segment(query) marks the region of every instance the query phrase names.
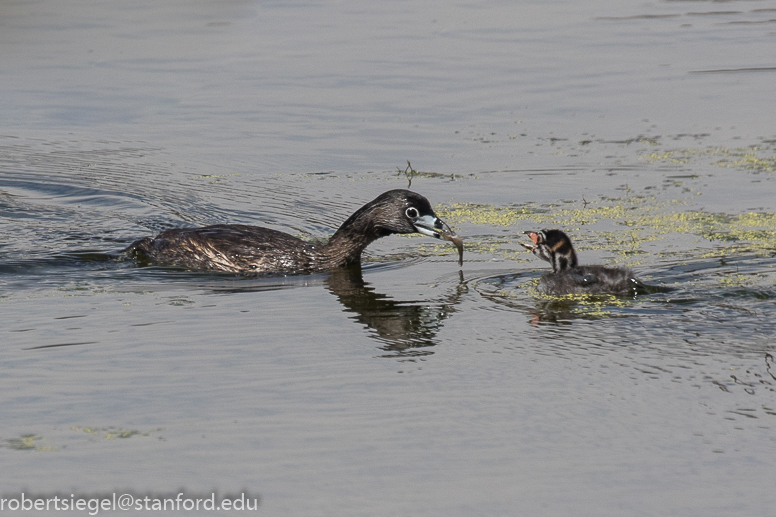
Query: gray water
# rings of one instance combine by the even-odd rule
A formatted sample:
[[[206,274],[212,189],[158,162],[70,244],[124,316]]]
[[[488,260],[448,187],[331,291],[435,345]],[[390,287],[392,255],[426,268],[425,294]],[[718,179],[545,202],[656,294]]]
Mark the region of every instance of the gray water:
[[[644,516],[776,515],[776,216],[775,159],[776,3],[768,1],[565,2],[264,2],[230,1],[111,2],[0,1],[0,451],[2,496],[77,494],[249,493],[261,498],[258,515],[509,515]],[[266,226],[312,239],[327,237],[356,209],[385,190],[408,187],[426,196],[468,246],[461,269],[452,246],[422,237],[389,237],[372,244],[361,268],[307,276],[260,278],[139,267],[117,253],[135,239],[167,228],[231,222]],[[534,289],[547,266],[522,248],[524,230],[563,227],[576,242],[581,261],[633,267],[656,291],[631,298],[547,298]]]

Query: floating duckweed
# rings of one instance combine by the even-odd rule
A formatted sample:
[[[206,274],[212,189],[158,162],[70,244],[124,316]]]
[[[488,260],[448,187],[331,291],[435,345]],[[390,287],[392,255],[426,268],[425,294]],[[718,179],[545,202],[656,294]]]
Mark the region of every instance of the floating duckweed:
[[[89,427],[71,427],[72,430],[78,431],[82,431],[86,433],[93,434],[99,433],[100,429]]]
[[[685,149],[643,154],[641,159],[649,163],[664,162],[675,164],[688,164],[692,158],[702,156],[723,157],[711,164],[713,165],[757,172],[771,172],[776,171],[776,156],[760,157],[756,153],[760,148],[731,148],[717,147],[709,149]]]
[[[776,171],[776,157],[764,158],[760,158],[752,153],[750,153],[737,160],[730,161],[726,160],[721,160],[712,164],[722,167],[729,167],[760,172],[771,172]]]
[[[673,151],[666,152],[661,152],[649,153],[642,156],[642,159],[649,163],[662,162],[668,162],[676,164],[684,164],[688,163],[690,158],[681,152]]]
[[[751,212],[749,213],[743,214],[736,216],[739,222],[742,226],[759,227],[765,227],[776,228],[776,214],[770,213],[755,213]]]
[[[422,243],[415,248],[415,252],[427,256],[445,256],[457,253],[457,249],[448,243],[440,244],[434,244]],[[472,249],[468,246],[468,242],[465,242],[465,251],[468,252]]]
[[[580,250],[606,250],[634,265],[633,258],[646,253],[642,248],[646,243],[660,240],[671,234],[694,235],[709,242],[736,243],[738,251],[765,254],[776,250],[776,214],[759,212],[736,214],[715,213],[698,210],[680,211],[685,205],[679,201],[659,201],[653,197],[630,196],[625,198],[603,199],[587,203],[585,207],[579,208],[528,205],[520,207],[502,207],[461,203],[438,210],[441,215],[455,225],[469,224],[496,227],[514,227],[516,235],[528,229],[560,228],[583,236],[571,235]],[[517,235],[506,239],[493,237],[478,242],[470,237],[466,242],[467,250],[476,253],[487,253],[512,258],[522,256],[530,257],[529,252],[513,248],[514,241],[521,239]],[[593,225],[615,226],[628,229],[597,228]],[[712,256],[725,253],[713,251]]]
[[[767,240],[776,241],[776,232],[770,231],[735,230],[732,230],[727,232],[718,232],[707,236],[708,240],[733,241],[765,241]]]
[[[207,175],[209,174],[203,175],[193,176],[192,179],[195,180],[208,179],[212,179],[211,183],[216,183],[224,178],[236,176],[240,176],[242,174],[235,173],[229,174],[221,175],[217,174]]]
[[[624,306],[629,304],[628,300],[614,295],[606,294],[598,294],[596,295],[582,294],[549,295],[543,294],[540,297],[558,302],[567,302],[576,304],[582,306],[592,307],[611,306],[615,305]]]
[[[79,431],[92,435],[99,439],[108,440],[129,438],[133,436],[150,436],[152,432],[161,431],[161,429],[156,429],[152,431],[144,432],[137,430],[128,430],[120,428],[110,427],[103,428],[83,427],[71,427],[72,430]]]
[[[615,205],[604,205],[594,202],[588,203],[589,207],[581,208],[571,208],[541,207],[530,205],[518,208],[510,207],[498,207],[491,205],[479,205],[467,203],[458,203],[446,208],[441,208],[437,211],[443,219],[452,221],[454,225],[465,223],[493,226],[512,226],[521,221],[529,221],[534,224],[545,225],[556,225],[564,227],[586,225],[595,223],[600,220],[632,218],[637,215],[638,205],[642,204],[653,209],[658,207],[654,198],[640,197],[629,198],[628,204],[622,203]]]
[[[593,295],[579,294],[570,294],[557,296],[544,294],[540,293],[534,297],[544,306],[547,311],[575,317],[592,318],[609,317],[613,316],[612,308],[629,306],[633,303],[631,299],[604,294]]]
[[[123,438],[128,438],[135,435],[141,435],[141,432],[136,430],[119,430],[116,432],[106,432],[104,437],[107,441],[107,439]]]
[[[56,451],[56,448],[49,446],[39,445],[38,442],[46,440],[45,438],[32,434],[25,434],[17,438],[7,439],[0,442],[0,447],[5,447],[10,449],[21,450],[50,451]]]
[[[757,280],[764,278],[762,275],[747,275],[739,273],[732,273],[718,278],[717,283],[726,287],[748,285],[754,285],[758,283]]]
[[[469,203],[457,203],[448,208],[440,208],[437,212],[445,221],[453,221],[453,225],[462,222],[468,222],[479,225],[502,226],[513,226],[517,221],[530,219],[530,216],[536,215],[533,209],[527,207],[517,208],[507,208],[497,207],[490,205],[481,205]]]

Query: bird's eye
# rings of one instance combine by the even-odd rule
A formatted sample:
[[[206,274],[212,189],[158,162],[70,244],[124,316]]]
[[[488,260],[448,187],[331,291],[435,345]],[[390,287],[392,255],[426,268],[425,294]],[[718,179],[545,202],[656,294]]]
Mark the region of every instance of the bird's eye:
[[[407,217],[411,219],[415,219],[419,217],[419,213],[417,209],[413,207],[410,207],[406,209],[405,213]]]

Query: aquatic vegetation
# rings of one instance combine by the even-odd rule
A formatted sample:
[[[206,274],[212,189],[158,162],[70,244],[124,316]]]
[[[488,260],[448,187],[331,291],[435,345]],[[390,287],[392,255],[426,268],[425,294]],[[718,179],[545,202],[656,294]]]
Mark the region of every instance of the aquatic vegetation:
[[[132,429],[125,429],[118,427],[106,427],[100,428],[72,426],[69,430],[87,434],[88,440],[93,442],[106,440],[125,439],[137,436],[152,437],[164,429],[161,428],[155,429],[148,431],[143,431]],[[49,441],[45,438],[33,433],[24,434],[17,438],[4,439],[0,439],[0,448],[4,448],[16,450],[47,451],[45,452],[58,451],[60,448],[40,443]],[[59,441],[55,436],[55,441]],[[59,436],[60,440],[64,437]]]
[[[407,165],[403,170],[401,167],[397,167],[398,174],[407,177],[408,183],[407,189],[411,187],[412,180],[414,177],[435,178],[449,178],[451,181],[461,177],[451,174],[422,171],[415,170],[412,166],[409,160],[407,160]]]
[[[47,440],[46,439],[35,434],[25,434],[17,438],[8,439],[0,441],[0,447],[17,450],[53,451],[58,450],[55,448],[50,446],[40,445],[39,442]]]
[[[473,282],[475,289],[484,297],[495,303],[533,314],[537,322],[557,322],[563,320],[629,317],[623,310],[642,302],[639,298],[617,296],[606,294],[601,295],[575,294],[556,296],[544,294],[538,288],[540,280],[539,276],[528,278],[509,275],[489,278]]]
[[[437,213],[441,216],[456,222],[452,224],[460,224],[465,222],[477,225],[500,226],[512,226],[519,221],[526,220],[535,221],[539,214],[538,209],[529,205],[521,207],[499,207],[491,205],[481,205],[462,202],[464,203],[456,203],[449,207],[441,207]]]
[[[664,202],[658,202],[655,197],[633,196],[627,198],[615,199],[604,199],[587,203],[581,208],[568,208],[561,205],[543,205],[528,204],[521,206],[500,207],[492,205],[479,205],[468,203],[457,203],[447,207],[441,207],[438,211],[448,219],[458,224],[469,223],[478,225],[499,226],[512,226],[521,221],[528,221],[535,224],[553,225],[561,225],[565,228],[576,227],[593,224],[603,220],[616,220],[630,226],[637,224],[639,219],[643,218],[645,213],[651,213],[668,205]]]
[[[720,167],[734,168],[757,173],[762,172],[771,172],[776,171],[776,156],[762,156],[758,153],[765,154],[766,151],[772,155],[772,150],[759,147],[737,148],[715,147],[707,149],[682,149],[642,154],[641,159],[649,163],[663,162],[680,165],[689,163],[693,159],[699,157],[720,157],[710,164]]]
[[[209,174],[194,176],[190,179],[195,180],[208,180],[208,183],[214,184],[223,182],[228,181],[226,178],[238,176],[242,175],[237,173],[233,173],[231,174]]]
[[[70,429],[74,431],[79,431],[85,433],[95,440],[103,440],[124,439],[136,436],[142,436],[149,437],[154,433],[164,430],[160,428],[145,432],[138,430],[129,430],[121,428],[111,427],[98,428],[73,426]]]
[[[663,239],[670,234],[682,236],[693,235],[702,247],[717,243],[734,245],[737,253],[746,251],[758,254],[768,254],[776,251],[776,213],[752,212],[740,214],[715,213],[702,210],[686,210],[687,204],[678,200],[662,201],[650,196],[629,196],[620,198],[601,198],[576,207],[526,204],[521,206],[478,205],[469,203],[457,203],[437,211],[444,219],[457,226],[467,225],[498,227],[515,227],[515,234],[528,226],[547,228],[559,228],[581,234],[579,250],[605,250],[633,265],[641,261],[645,244]],[[493,236],[479,242],[471,238],[467,239],[467,249],[473,253],[513,253],[515,249],[505,250],[503,246],[511,240]],[[658,251],[659,255],[676,253],[672,251]]]
[[[539,295],[537,302],[537,307],[541,309],[543,313],[565,313],[577,318],[592,318],[613,317],[617,315],[614,311],[617,307],[624,307],[632,305],[632,299],[619,297],[612,295],[592,295],[568,294],[559,296]]]
[[[756,285],[758,280],[759,280],[765,277],[762,275],[752,275],[737,273],[732,273],[717,278],[717,283],[721,286],[728,287],[732,287],[752,285]]]
[[[723,167],[730,167],[759,172],[771,172],[776,171],[776,157],[762,158],[758,157],[753,153],[747,153],[743,156],[734,160],[720,160],[713,164]]]

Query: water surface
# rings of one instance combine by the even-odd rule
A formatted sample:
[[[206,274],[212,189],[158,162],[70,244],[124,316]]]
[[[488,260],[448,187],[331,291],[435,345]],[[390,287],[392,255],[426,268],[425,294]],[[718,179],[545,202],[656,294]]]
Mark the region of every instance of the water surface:
[[[533,2],[480,4],[403,1],[365,6],[356,2],[296,4],[251,1],[138,3],[58,2],[43,1],[0,4],[0,315],[1,494],[56,493],[249,491],[260,495],[262,515],[537,515],[771,515],[774,509],[776,258],[773,63],[776,6],[768,2]],[[171,227],[231,223],[263,225],[311,239],[328,237],[354,210],[388,189],[409,187],[425,195],[468,246],[462,269],[452,245],[421,237],[389,237],[371,245],[361,267],[298,277],[259,278],[139,267],[118,253],[133,240]],[[523,230],[562,227],[575,239],[582,262],[630,266],[656,291],[633,298],[547,298],[534,289],[546,266],[522,248]]]

